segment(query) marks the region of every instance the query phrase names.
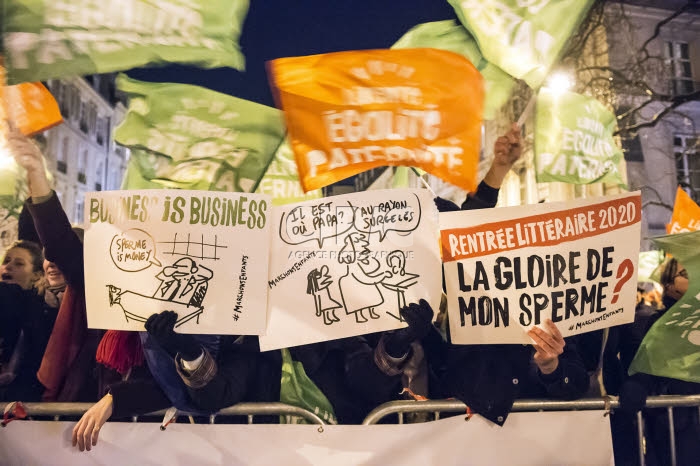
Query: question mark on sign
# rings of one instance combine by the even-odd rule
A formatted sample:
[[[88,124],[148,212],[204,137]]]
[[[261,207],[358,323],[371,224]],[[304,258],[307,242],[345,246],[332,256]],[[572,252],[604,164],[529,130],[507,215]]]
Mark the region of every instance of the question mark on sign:
[[[625,283],[632,277],[634,269],[634,265],[630,259],[625,259],[619,266],[617,271],[616,278],[618,281],[614,289],[614,294],[611,303],[614,304],[617,302],[619,296],[617,295]]]

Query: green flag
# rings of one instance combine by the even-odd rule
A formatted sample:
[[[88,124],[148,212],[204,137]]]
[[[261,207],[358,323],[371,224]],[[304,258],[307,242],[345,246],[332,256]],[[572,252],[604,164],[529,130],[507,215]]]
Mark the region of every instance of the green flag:
[[[515,82],[512,77],[496,66],[484,59],[475,40],[464,27],[454,20],[446,20],[421,24],[411,29],[391,47],[396,49],[409,48],[421,48],[426,47],[447,50],[465,56],[479,70],[483,77],[485,93],[483,114],[485,119],[494,119],[497,111],[509,100]]]
[[[533,88],[537,88],[542,84],[550,69],[557,60],[570,36],[579,26],[594,0],[449,0],[460,20],[475,38],[483,55],[486,59],[514,77],[524,80]]]
[[[313,199],[322,198],[322,190],[312,190],[305,194],[300,183],[296,164],[293,153],[286,139],[279,147],[262,179],[261,179],[256,191],[257,193],[268,194],[272,196],[273,205],[280,205]]]
[[[700,251],[697,247],[700,243],[700,231],[664,236],[652,239],[655,243],[674,256],[689,274],[689,286],[687,291],[677,303],[665,312],[646,334],[629,370],[630,374],[640,372],[692,382],[700,383]]]
[[[243,70],[244,64],[238,41],[249,4],[247,0],[5,0],[3,24],[4,54],[7,58],[8,80],[10,84],[27,81],[39,81],[66,76],[113,72],[155,63],[173,62],[194,64],[207,68],[227,66]]]
[[[210,189],[226,191],[252,192],[265,172],[284,136],[285,131],[281,111],[276,109],[192,85],[140,82],[121,75],[117,78],[117,87],[129,96],[129,107],[125,119],[115,131],[114,136],[117,142],[133,150],[124,189],[136,189],[144,184],[156,184],[160,187],[179,187],[185,189]]]
[[[329,424],[337,424],[333,406],[325,395],[307,375],[302,363],[298,361],[294,361],[289,350],[285,348],[280,350],[282,354],[282,364],[280,390],[280,401],[286,404],[299,407],[316,414]],[[305,424],[307,422],[301,418],[293,416],[288,420],[293,424]],[[280,416],[280,423],[287,423],[286,416]]]
[[[616,127],[616,116],[593,98],[570,92],[556,93],[542,87],[537,98],[534,145],[537,182],[548,182],[557,181],[575,184],[588,184],[598,182],[608,182],[624,184],[619,171],[619,165],[623,155],[612,137]]]
[[[637,282],[658,282],[658,278],[655,273],[660,264],[663,262],[664,256],[663,251],[654,250],[650,251],[639,252],[638,269],[638,273]]]

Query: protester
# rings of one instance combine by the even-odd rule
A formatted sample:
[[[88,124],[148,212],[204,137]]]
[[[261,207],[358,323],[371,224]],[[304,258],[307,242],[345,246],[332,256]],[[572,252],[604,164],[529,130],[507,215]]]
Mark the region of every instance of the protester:
[[[28,241],[18,241],[9,247],[4,255],[0,272],[0,399],[7,401],[40,401],[43,388],[37,379],[36,374],[56,318],[57,308],[46,303],[44,294],[55,297],[50,289],[43,290],[42,283],[44,259],[39,245]],[[59,283],[53,275],[54,291]]]
[[[691,395],[700,394],[700,384],[671,378],[654,376],[643,373],[637,373],[624,380],[619,391],[620,409],[623,415],[631,416],[645,407],[647,395]],[[656,313],[647,319],[635,322],[637,333],[641,333],[641,338],[635,339],[637,350],[644,336],[665,312],[669,310],[688,290],[689,278],[687,271],[675,258],[668,258],[664,263],[660,279],[663,290],[662,300],[665,310]],[[695,465],[700,457],[700,445],[697,440],[700,436],[700,421],[697,408],[678,408],[673,410],[677,465]],[[647,448],[646,460],[649,465],[666,464],[671,456],[668,420],[665,410],[652,410],[645,411]]]
[[[521,345],[453,345],[448,343],[445,350],[425,345],[432,368],[441,380],[440,387],[430,391],[439,397],[456,397],[467,404],[473,411],[500,425],[504,423],[515,399],[523,397],[539,398],[574,399],[582,396],[588,388],[588,376],[573,339],[564,339],[554,324],[549,320],[544,323],[545,330],[534,326],[528,333],[534,342],[533,346]],[[474,195],[470,194],[460,208],[453,203],[440,198],[435,199],[440,212],[463,210],[471,210],[495,207],[499,189],[505,176],[520,156],[521,151],[519,127],[514,123],[509,132],[497,139],[494,148],[494,160],[487,174]]]
[[[56,194],[50,187],[40,151],[34,143],[16,129],[12,129],[7,144],[18,165],[26,170],[30,196],[24,207],[30,212],[48,262],[46,266],[51,275],[50,281],[61,273],[67,285],[57,301],[60,305],[55,325],[47,344],[47,349],[39,368],[37,376],[46,389],[42,399],[46,401],[92,401],[97,399],[95,352],[103,332],[98,330],[88,330],[85,300],[83,250],[81,239],[72,228]]]

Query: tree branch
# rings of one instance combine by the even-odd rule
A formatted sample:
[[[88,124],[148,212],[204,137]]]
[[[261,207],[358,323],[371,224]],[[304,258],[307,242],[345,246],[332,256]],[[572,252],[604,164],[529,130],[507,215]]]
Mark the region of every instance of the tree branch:
[[[695,91],[695,92],[674,97],[670,100],[670,104],[663,110],[654,115],[650,120],[624,127],[617,130],[613,135],[619,135],[623,133],[635,132],[643,128],[656,126],[655,125],[668,114],[678,107],[690,101],[700,99],[700,91]]]

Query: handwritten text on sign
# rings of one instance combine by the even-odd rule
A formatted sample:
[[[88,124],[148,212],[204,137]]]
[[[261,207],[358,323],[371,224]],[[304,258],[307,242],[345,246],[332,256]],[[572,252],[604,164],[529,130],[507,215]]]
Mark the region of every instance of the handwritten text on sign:
[[[519,207],[464,213],[441,214],[441,237],[453,342],[466,344],[489,343],[527,343],[526,329],[549,318],[558,325],[565,336],[594,330],[631,321],[634,313],[635,293],[634,280],[638,259],[641,210],[639,195],[633,194],[604,199],[531,206],[524,210]]]

